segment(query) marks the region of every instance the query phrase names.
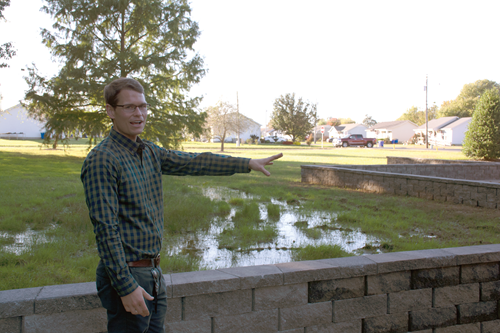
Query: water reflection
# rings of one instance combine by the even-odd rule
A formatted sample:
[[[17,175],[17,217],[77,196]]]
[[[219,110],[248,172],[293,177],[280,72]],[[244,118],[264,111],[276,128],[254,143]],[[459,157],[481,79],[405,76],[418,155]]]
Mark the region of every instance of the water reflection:
[[[12,244],[3,245],[2,250],[19,255],[23,252],[31,249],[31,247],[37,244],[43,243],[47,243],[49,240],[45,234],[47,230],[39,231],[33,230],[29,228],[24,232],[13,235],[5,232],[0,234],[0,238],[7,240],[12,239]],[[56,227],[55,224],[48,229],[52,229]]]
[[[317,246],[322,245],[337,245],[348,252],[357,253],[368,244],[378,244],[379,240],[358,230],[345,228],[335,222],[337,217],[335,213],[318,211],[310,213],[304,213],[300,211],[300,201],[295,200],[288,203],[284,200],[270,199],[271,204],[279,205],[280,211],[279,217],[268,217],[267,203],[259,202],[260,219],[263,224],[274,224],[278,231],[277,237],[272,242],[258,244],[249,248],[239,249],[220,248],[216,237],[226,228],[231,228],[233,224],[232,219],[237,209],[233,208],[227,216],[215,218],[211,227],[208,231],[182,235],[182,241],[176,242],[166,241],[167,251],[170,255],[188,253],[199,258],[202,266],[211,269],[231,267],[281,263],[292,261],[290,248],[309,245]],[[261,197],[232,189],[219,187],[203,187],[202,194],[213,200],[221,200],[228,201],[235,198],[258,201]]]

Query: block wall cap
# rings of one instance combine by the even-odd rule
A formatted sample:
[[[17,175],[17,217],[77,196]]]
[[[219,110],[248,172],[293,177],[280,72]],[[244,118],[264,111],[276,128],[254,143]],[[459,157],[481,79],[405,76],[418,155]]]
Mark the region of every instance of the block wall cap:
[[[181,297],[221,292],[232,291],[241,289],[241,285],[240,278],[234,275],[229,274],[219,270],[211,270],[207,271],[201,271],[171,274],[173,295],[171,297]]]
[[[219,269],[219,271],[235,276],[240,278],[241,285],[241,289],[247,289],[267,287],[283,285],[284,283],[284,275],[282,271],[277,267],[273,265],[260,265],[256,266],[239,267]]]
[[[25,316],[34,314],[34,302],[37,296],[41,291],[43,287],[37,287],[35,288],[31,288],[19,289],[0,291],[0,318],[5,318],[21,316]]]
[[[435,249],[431,250],[423,250],[389,253],[373,255],[366,255],[367,258],[377,263],[377,274],[400,271],[432,268],[454,266],[456,265],[456,256],[449,252],[439,249]]]

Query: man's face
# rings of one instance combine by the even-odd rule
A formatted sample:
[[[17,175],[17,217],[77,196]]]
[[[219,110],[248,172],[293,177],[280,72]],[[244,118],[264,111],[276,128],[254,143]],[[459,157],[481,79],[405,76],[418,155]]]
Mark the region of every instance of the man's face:
[[[108,104],[106,106],[106,110],[109,117],[114,120],[114,129],[131,140],[136,141],[138,135],[143,132],[147,116],[147,113],[143,113],[136,107],[132,113],[127,112],[125,108],[118,106],[114,108]],[[118,105],[132,105],[139,106],[147,103],[143,94],[132,90],[126,89],[128,90],[121,90],[119,94],[117,95]]]

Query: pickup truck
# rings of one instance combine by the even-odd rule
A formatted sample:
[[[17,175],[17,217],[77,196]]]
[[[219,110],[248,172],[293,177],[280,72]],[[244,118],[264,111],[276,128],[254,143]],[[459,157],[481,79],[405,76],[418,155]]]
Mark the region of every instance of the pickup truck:
[[[333,145],[336,146],[348,147],[351,146],[365,146],[368,148],[372,148],[376,143],[377,139],[375,138],[363,138],[363,135],[359,134],[353,134],[346,137],[339,139],[334,139],[333,141]]]

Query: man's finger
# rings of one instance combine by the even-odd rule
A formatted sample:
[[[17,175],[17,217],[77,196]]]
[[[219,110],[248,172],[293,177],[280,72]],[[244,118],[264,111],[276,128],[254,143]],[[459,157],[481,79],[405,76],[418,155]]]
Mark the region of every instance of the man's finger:
[[[144,298],[148,300],[154,300],[154,297],[153,297],[143,289],[142,292]]]

